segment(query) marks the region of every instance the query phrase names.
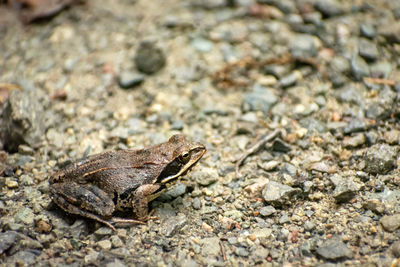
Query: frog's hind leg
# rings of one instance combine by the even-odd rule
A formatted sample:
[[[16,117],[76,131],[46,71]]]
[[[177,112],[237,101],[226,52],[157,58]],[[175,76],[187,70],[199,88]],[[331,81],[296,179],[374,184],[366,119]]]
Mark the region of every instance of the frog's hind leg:
[[[104,191],[93,185],[83,186],[73,182],[69,182],[67,183],[57,183],[52,185],[50,189],[52,200],[65,211],[73,214],[78,215],[98,221],[106,225],[112,229],[115,230],[114,226],[108,221],[101,217],[111,217],[114,210],[114,204],[112,200]]]

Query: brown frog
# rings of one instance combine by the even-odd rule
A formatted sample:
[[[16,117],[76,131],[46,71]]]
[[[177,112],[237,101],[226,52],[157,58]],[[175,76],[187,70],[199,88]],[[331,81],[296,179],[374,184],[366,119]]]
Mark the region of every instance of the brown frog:
[[[178,134],[171,137],[168,141],[149,148],[137,150],[123,150],[106,152],[91,156],[86,159],[76,162],[53,174],[50,178],[50,191],[52,200],[65,211],[99,221],[115,230],[113,223],[123,222],[128,223],[142,223],[150,218],[148,212],[148,203],[157,197],[188,172],[200,159],[206,151],[205,146],[199,143],[189,141],[182,135]],[[127,211],[132,210],[136,219],[118,218],[113,216],[114,211]]]

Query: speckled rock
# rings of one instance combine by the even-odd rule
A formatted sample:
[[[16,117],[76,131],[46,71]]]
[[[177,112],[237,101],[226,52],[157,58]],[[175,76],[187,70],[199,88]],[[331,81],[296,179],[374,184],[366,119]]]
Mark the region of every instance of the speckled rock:
[[[138,70],[146,74],[151,74],[155,73],[165,66],[166,60],[165,56],[163,51],[152,42],[150,41],[144,41],[139,44],[134,60]]]
[[[380,223],[385,230],[389,232],[393,232],[394,231],[400,227],[400,214],[395,214],[393,215],[388,215],[384,216],[380,219]]]
[[[262,192],[262,195],[265,201],[273,205],[279,205],[277,206],[291,204],[291,202],[297,195],[301,193],[301,190],[298,188],[294,188],[274,181],[270,181],[265,187]]]
[[[316,250],[317,254],[325,259],[332,260],[338,260],[352,257],[352,253],[350,249],[343,242],[335,240],[328,240],[323,244]]]
[[[397,149],[386,144],[376,144],[369,149],[365,154],[364,158],[366,163],[365,167],[365,171],[372,174],[383,174],[387,173],[393,169],[396,165],[395,160],[397,153]]]

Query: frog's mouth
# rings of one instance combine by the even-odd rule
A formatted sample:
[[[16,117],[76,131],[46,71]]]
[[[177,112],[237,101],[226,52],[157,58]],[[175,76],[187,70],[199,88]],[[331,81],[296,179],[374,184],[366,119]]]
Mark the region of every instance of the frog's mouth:
[[[206,151],[205,147],[204,146],[200,146],[191,150],[191,157],[189,161],[185,163],[178,160],[175,160],[166,166],[159,176],[157,180],[158,182],[162,184],[166,184],[174,181],[179,179],[182,176],[187,174],[195,164],[199,161]]]

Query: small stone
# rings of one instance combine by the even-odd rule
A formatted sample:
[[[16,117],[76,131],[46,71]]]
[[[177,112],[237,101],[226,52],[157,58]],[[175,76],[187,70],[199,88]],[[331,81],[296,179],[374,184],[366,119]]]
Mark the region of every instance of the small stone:
[[[196,196],[193,200],[193,201],[192,205],[194,209],[199,210],[201,207],[201,202],[199,198],[197,197]]]
[[[263,197],[266,202],[272,205],[278,205],[278,206],[286,204],[290,204],[291,201],[299,194],[300,194],[301,190],[297,188],[293,188],[289,186],[285,185],[279,183],[274,181],[270,181],[265,187],[262,192]]]
[[[347,148],[355,148],[364,144],[366,140],[365,137],[363,133],[358,133],[360,134],[356,134],[356,135],[349,138],[345,138],[343,141],[343,146]]]
[[[195,38],[191,43],[192,45],[197,51],[205,53],[211,51],[213,47],[213,43],[211,41],[201,38]]]
[[[394,215],[388,215],[384,216],[380,219],[380,223],[384,229],[388,232],[392,232],[396,230],[400,227],[400,214],[396,214]]]
[[[312,170],[324,173],[334,173],[338,170],[336,170],[335,166],[330,165],[324,161],[319,162],[311,163],[307,168],[307,170]]]
[[[367,199],[363,204],[363,208],[366,209],[373,211],[373,212],[378,214],[382,214],[384,213],[386,208],[385,209],[385,204],[380,201],[381,200],[375,199]]]
[[[284,76],[280,79],[279,80],[279,86],[283,88],[286,88],[292,86],[296,84],[300,77],[300,75],[296,72],[294,72],[289,74],[285,76]]]
[[[163,227],[162,232],[166,235],[164,236],[170,237],[172,236],[178,231],[185,225],[187,220],[185,215],[183,214],[179,214],[179,215],[170,217],[163,223]]]
[[[166,60],[165,56],[162,50],[156,46],[153,42],[148,41],[144,41],[139,44],[134,60],[138,70],[146,74],[151,74],[155,73],[165,66]]]
[[[113,261],[106,264],[106,267],[124,267],[126,266],[123,262],[118,259],[114,259]]]
[[[110,237],[112,238],[111,239],[112,247],[114,248],[118,248],[123,246],[124,244],[123,242],[118,235],[114,235]]]
[[[333,197],[334,197],[336,202],[339,203],[347,202],[353,198],[361,188],[361,185],[356,183],[350,179],[346,180],[343,179],[336,187],[333,193]]]
[[[396,22],[389,25],[381,25],[379,30],[379,34],[383,36],[389,44],[393,44],[395,43],[399,44],[400,42],[400,22]]]
[[[400,256],[400,241],[395,241],[391,246],[391,251],[392,253],[395,258],[399,258]]]
[[[399,145],[400,143],[400,131],[396,130],[391,130],[384,133],[384,138],[386,142],[387,143],[391,145]]]
[[[201,240],[202,244],[203,244],[202,249],[202,255],[206,257],[215,257],[220,255],[220,245],[219,243],[220,241],[218,237],[208,237],[210,238],[205,238]]]
[[[362,80],[363,77],[369,76],[370,70],[369,72],[369,67],[368,65],[363,58],[357,55],[354,55],[351,61],[351,67],[354,78],[358,81]]]
[[[112,245],[111,241],[106,239],[107,240],[102,240],[98,242],[97,243],[98,246],[102,249],[106,250],[110,250],[112,246]]]
[[[93,264],[97,261],[99,254],[99,252],[97,252],[91,249],[85,256],[84,258],[84,262],[86,265]]]
[[[292,40],[289,45],[292,56],[296,57],[305,58],[314,57],[317,55],[318,51],[316,45],[315,37],[311,35],[303,34],[297,34]]]
[[[317,10],[322,13],[323,16],[328,17],[332,17],[337,16],[343,14],[344,11],[342,7],[342,3],[339,2],[335,0],[317,0],[314,5]]]
[[[253,111],[261,111],[265,113],[269,111],[273,106],[275,104],[278,102],[278,98],[272,89],[269,89],[256,84],[251,92],[244,94],[242,105],[242,109],[244,112]]]
[[[13,245],[14,245],[19,238],[17,233],[13,231],[9,231],[1,233],[0,234],[0,241],[1,239],[0,246],[0,254],[7,250]]]
[[[376,44],[369,40],[365,39],[361,39],[358,46],[359,50],[359,55],[368,61],[373,61],[377,59],[379,55],[379,53]]]
[[[104,227],[101,227],[94,232],[95,235],[99,238],[101,238],[105,236],[111,235],[113,232],[113,230],[111,228],[103,226]]]
[[[23,207],[15,216],[16,223],[17,222],[22,222],[27,225],[33,224],[34,220],[34,215],[33,210],[27,207]]]
[[[30,147],[26,145],[22,144],[18,146],[18,151],[20,154],[27,155],[32,155],[34,154],[34,150]]]
[[[144,75],[139,73],[126,71],[121,73],[118,79],[119,85],[121,88],[126,89],[130,89],[139,85],[144,81],[145,77]]]
[[[363,36],[368,38],[371,39],[375,38],[376,34],[376,30],[372,24],[361,24],[360,27],[360,32]]]
[[[235,254],[238,256],[242,257],[246,257],[250,254],[249,253],[245,248],[241,247],[237,247],[235,250]]]
[[[363,121],[355,119],[353,119],[345,126],[343,130],[345,134],[348,134],[361,131],[365,131],[367,126],[366,127],[366,123]]]
[[[372,174],[386,174],[394,168],[396,164],[395,160],[397,153],[397,149],[386,144],[377,144],[368,149],[364,156],[365,162],[365,171]]]
[[[316,225],[312,222],[310,221],[306,221],[303,226],[306,231],[310,232],[315,229]]]
[[[283,153],[287,153],[291,151],[292,150],[291,146],[282,140],[278,138],[274,140],[272,147],[273,151],[281,152]]]
[[[340,260],[346,258],[350,258],[352,257],[352,253],[351,251],[343,242],[335,240],[327,240],[316,250],[317,254],[327,260]]]
[[[213,168],[202,168],[201,171],[196,171],[191,174],[191,177],[199,184],[205,186],[209,185],[216,182],[217,181],[219,176],[217,170]]]
[[[45,233],[50,233],[50,232],[52,229],[52,225],[49,223],[43,220],[39,220],[36,224],[36,228],[38,232]]]
[[[276,209],[272,206],[269,205],[269,206],[262,207],[260,210],[260,212],[261,216],[262,216],[266,217],[271,215],[275,213],[276,211]]]
[[[6,184],[9,189],[19,188],[18,187],[19,185],[17,181],[11,180],[7,180]]]

